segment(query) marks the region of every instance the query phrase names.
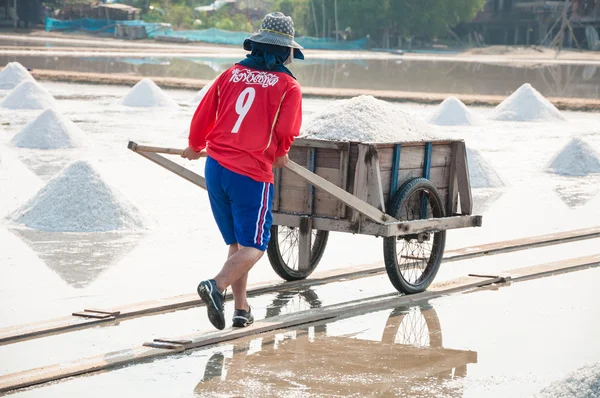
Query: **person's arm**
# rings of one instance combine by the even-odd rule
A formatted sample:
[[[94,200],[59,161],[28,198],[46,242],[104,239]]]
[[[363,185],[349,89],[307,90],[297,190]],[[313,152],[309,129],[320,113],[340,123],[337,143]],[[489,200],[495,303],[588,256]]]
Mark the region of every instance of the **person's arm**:
[[[300,133],[300,129],[302,122],[302,94],[299,84],[294,83],[286,93],[282,102],[275,128],[275,133],[278,138],[278,146],[275,153],[276,159],[287,155],[294,140]]]
[[[217,110],[219,99],[219,85],[218,78],[208,91],[198,106],[195,112],[190,125],[190,131],[188,141],[188,147],[182,156],[191,160],[200,158],[199,154],[206,146],[206,136],[213,127],[216,120]]]

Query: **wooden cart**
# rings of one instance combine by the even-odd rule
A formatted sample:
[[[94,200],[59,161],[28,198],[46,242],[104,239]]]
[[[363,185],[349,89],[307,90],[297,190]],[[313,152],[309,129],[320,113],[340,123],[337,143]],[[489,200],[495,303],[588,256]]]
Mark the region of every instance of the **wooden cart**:
[[[385,267],[391,282],[398,291],[409,294],[424,291],[432,282],[440,266],[444,251],[446,230],[460,228],[481,226],[483,217],[472,215],[472,203],[465,144],[463,140],[374,144],[297,139],[289,152],[290,162],[285,168],[276,170],[271,238],[267,253],[271,264],[278,275],[287,280],[304,279],[314,271],[323,255],[330,231],[370,235],[383,237]],[[205,189],[205,178],[157,154],[181,154],[179,149],[149,147],[129,142],[130,149]]]

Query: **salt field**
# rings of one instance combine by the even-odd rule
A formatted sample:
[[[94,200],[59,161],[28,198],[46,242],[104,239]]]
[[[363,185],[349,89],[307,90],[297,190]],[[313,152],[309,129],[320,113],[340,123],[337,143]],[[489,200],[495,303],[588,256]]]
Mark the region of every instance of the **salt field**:
[[[37,82],[26,78],[16,87],[0,90],[0,300],[1,328],[66,316],[86,308],[107,308],[195,292],[197,282],[218,271],[228,253],[212,217],[206,192],[126,149],[130,140],[146,145],[185,148],[190,120],[202,93],[160,88],[146,78],[134,87]],[[395,385],[389,396],[542,397],[564,397],[566,384],[571,392],[587,388],[598,376],[600,308],[595,297],[598,268],[471,293],[438,298],[420,307],[403,307],[247,338],[87,377],[78,377],[16,393],[15,397],[34,397],[132,395],[185,397],[250,395],[275,396],[352,396],[339,385],[353,386],[355,396],[367,394],[364,385]],[[532,84],[523,86],[496,108],[467,107],[453,99],[440,105],[387,103],[365,95],[348,100],[303,99],[303,134],[324,139],[391,141],[462,138],[466,143],[475,214],[483,214],[483,227],[448,231],[446,250],[600,225],[600,114],[556,110]],[[194,308],[0,346],[0,375],[135,347],[150,339],[210,330],[203,308]],[[285,294],[270,293],[249,298],[257,319],[396,292],[384,274],[361,279],[337,282]],[[599,238],[443,264],[435,280],[440,284],[471,273],[494,274],[516,268],[598,254]],[[383,262],[382,239],[333,232],[316,273]],[[428,363],[397,361],[414,354],[414,347],[447,354],[447,361],[439,369]],[[249,275],[249,284],[279,280],[264,256]],[[340,370],[338,360],[354,355],[378,367],[373,371],[358,365]],[[306,367],[292,368],[303,356],[323,365],[320,379]],[[170,155],[171,160],[203,175],[204,160],[192,162]],[[428,332],[416,336],[409,321]],[[226,320],[233,314],[232,302],[226,303]],[[241,383],[238,391],[229,390],[233,381]],[[402,334],[403,327],[414,333]]]

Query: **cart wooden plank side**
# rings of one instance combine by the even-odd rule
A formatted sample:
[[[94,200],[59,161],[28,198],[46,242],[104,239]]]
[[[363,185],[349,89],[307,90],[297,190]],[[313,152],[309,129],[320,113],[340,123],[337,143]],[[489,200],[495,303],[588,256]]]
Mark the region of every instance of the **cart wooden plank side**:
[[[286,167],[275,171],[274,198],[272,205],[273,219],[270,242],[267,253],[274,270],[285,280],[305,279],[314,271],[324,252],[330,231],[370,235],[383,237],[386,270],[394,286],[403,293],[415,293],[425,290],[432,282],[439,268],[444,251],[446,230],[451,229],[481,226],[483,217],[472,214],[472,202],[465,143],[461,140],[440,140],[424,142],[367,143],[297,139],[289,152],[290,162]],[[205,189],[205,178],[157,154],[181,154],[181,149],[146,147],[130,142],[130,149]]]
[[[472,203],[464,141],[413,142],[390,144],[369,144],[297,139],[289,154],[290,160],[304,166],[310,171],[384,212],[389,206],[389,202],[402,184],[413,178],[422,177],[429,179],[437,189],[446,207],[446,215],[471,215]],[[395,235],[394,231],[366,218],[357,211],[348,208],[335,196],[314,186],[302,177],[288,169],[278,169],[275,174],[275,194],[273,208],[275,224],[289,226],[298,226],[300,221],[293,216],[311,216],[316,229],[384,236]]]

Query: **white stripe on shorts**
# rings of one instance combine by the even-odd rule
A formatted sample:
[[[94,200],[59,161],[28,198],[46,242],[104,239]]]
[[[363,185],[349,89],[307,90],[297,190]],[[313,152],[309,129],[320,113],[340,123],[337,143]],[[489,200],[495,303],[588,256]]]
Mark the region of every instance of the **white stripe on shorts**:
[[[258,236],[260,230],[261,220],[261,215],[264,204],[264,194],[266,183],[263,183],[263,189],[261,195],[261,205],[258,214],[256,224],[255,234],[254,241],[255,243],[259,244],[261,244],[257,242]]]
[[[269,202],[270,188],[270,184],[266,183],[265,184],[267,188],[266,196],[264,198],[265,202],[264,204],[265,208],[264,215],[261,222],[260,228],[261,234],[261,238],[259,244],[262,245],[264,241],[264,237],[265,233],[264,230],[264,226],[266,221],[267,213],[269,209]]]

